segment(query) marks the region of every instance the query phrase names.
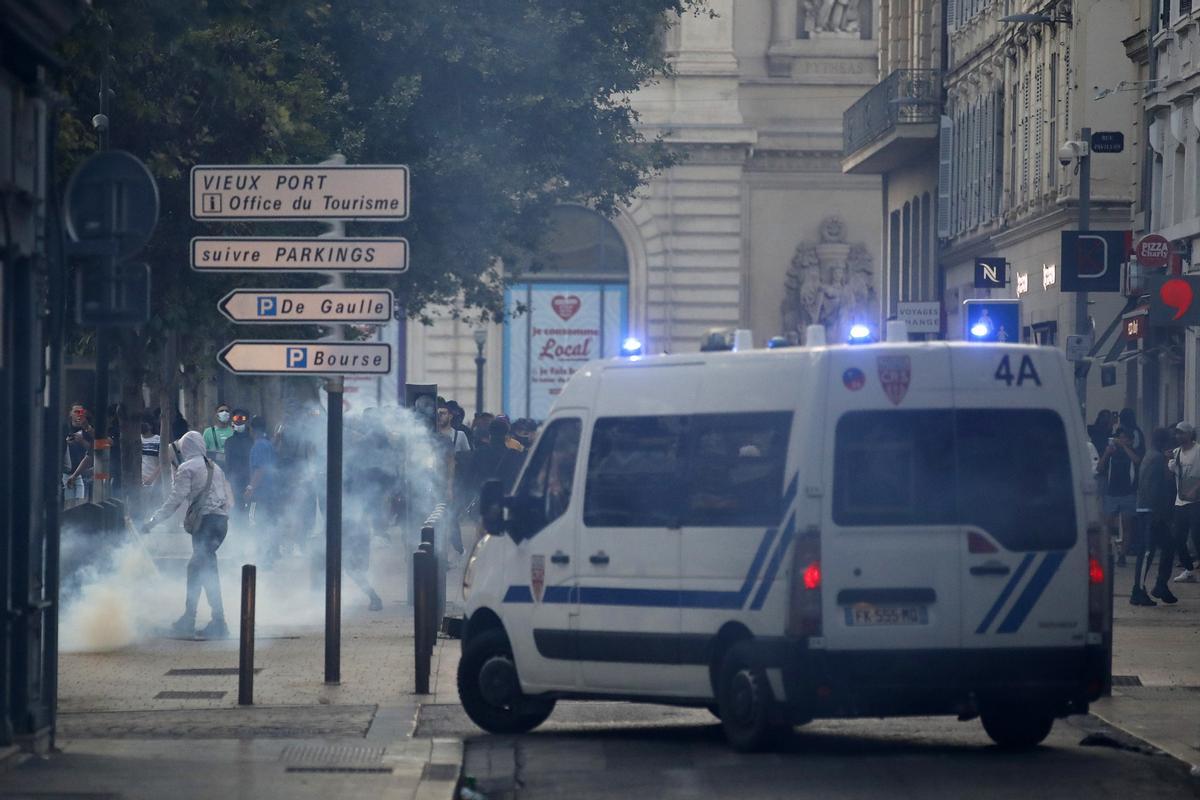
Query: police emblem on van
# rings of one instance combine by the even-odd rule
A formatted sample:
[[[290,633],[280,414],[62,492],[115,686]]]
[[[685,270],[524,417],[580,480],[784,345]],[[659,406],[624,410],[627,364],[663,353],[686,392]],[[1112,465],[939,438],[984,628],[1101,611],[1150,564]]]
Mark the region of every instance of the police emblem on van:
[[[905,396],[910,385],[911,373],[911,364],[909,356],[878,356],[877,360],[878,376],[885,393],[889,400],[895,405],[899,405]]]
[[[545,575],[545,559],[544,555],[531,555],[531,588],[533,597],[535,602],[541,602],[543,595]]]

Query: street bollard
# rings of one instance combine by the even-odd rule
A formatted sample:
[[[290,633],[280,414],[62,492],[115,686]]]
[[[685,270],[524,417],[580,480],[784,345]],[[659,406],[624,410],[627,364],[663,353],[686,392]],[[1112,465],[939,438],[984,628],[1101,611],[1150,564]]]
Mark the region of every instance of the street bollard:
[[[238,705],[253,705],[255,608],[256,598],[256,566],[249,564],[244,564],[242,570],[241,615],[239,658]]]
[[[429,608],[432,598],[430,579],[433,574],[434,558],[431,547],[423,542],[421,547],[415,552],[413,558],[414,622],[415,690],[416,694],[429,694],[429,684],[433,644],[431,640],[437,633],[429,626]]]

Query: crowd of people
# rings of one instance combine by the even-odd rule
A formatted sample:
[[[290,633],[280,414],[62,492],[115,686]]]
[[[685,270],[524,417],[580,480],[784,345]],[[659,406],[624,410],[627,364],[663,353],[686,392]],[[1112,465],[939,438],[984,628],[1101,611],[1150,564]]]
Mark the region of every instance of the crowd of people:
[[[222,401],[215,406],[212,419],[194,429],[181,415],[173,419],[171,441],[164,445],[159,435],[161,415],[148,411],[141,424],[141,488],[122,492],[132,516],[146,533],[185,509],[183,526],[192,536],[193,555],[188,564],[185,612],[172,628],[177,635],[192,636],[200,595],[206,595],[213,614],[211,623],[199,633],[209,639],[228,635],[221,600],[216,553],[232,528],[251,541],[259,569],[272,570],[284,556],[308,556],[316,567],[323,567],[327,421],[324,409],[312,403],[273,427],[264,416]],[[446,542],[459,555],[466,549],[462,530],[474,530],[478,492],[485,480],[498,479],[511,488],[538,426],[533,421],[477,412],[469,426],[460,404],[439,398],[428,416],[398,407],[372,408],[345,418],[343,480],[343,568],[367,597],[369,610],[382,610],[383,602],[368,578],[372,536],[390,541],[394,530],[411,546],[422,521],[436,506],[443,505]],[[86,407],[79,402],[71,407],[63,470],[65,503],[85,502],[91,497],[94,433]]]
[[[1087,430],[1108,532],[1118,551],[1117,566],[1127,566],[1130,558],[1134,558],[1135,576],[1129,603],[1142,606],[1156,606],[1156,600],[1169,605],[1178,602],[1168,582],[1194,582],[1200,577],[1194,559],[1200,556],[1200,449],[1196,445],[1196,428],[1186,421],[1153,430],[1148,443],[1132,409],[1116,412],[1101,410]],[[1172,579],[1171,574],[1177,558],[1181,571]],[[1147,579],[1154,569],[1154,583],[1147,589]]]

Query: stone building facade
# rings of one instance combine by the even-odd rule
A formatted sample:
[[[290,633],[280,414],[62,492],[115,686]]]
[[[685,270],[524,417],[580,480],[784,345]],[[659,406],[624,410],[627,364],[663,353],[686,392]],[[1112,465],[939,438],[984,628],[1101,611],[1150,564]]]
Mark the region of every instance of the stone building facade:
[[[557,315],[586,306],[588,297],[622,292],[626,306],[621,335],[641,339],[647,352],[694,351],[709,328],[751,328],[757,346],[802,324],[814,313],[836,336],[852,315],[878,324],[876,273],[881,260],[878,176],[841,174],[842,112],[875,81],[877,41],[871,0],[712,0],[715,17],[685,15],[668,31],[667,48],[675,69],[672,76],[640,91],[633,99],[648,138],[661,133],[685,154],[681,163],[657,177],[599,233],[579,233],[586,226],[578,213],[560,237],[562,269],[538,279],[553,284],[548,301],[558,300]],[[476,346],[468,326],[448,319],[427,327],[411,321],[406,328],[407,380],[439,384],[443,394],[473,407]],[[515,329],[495,326],[486,337],[485,406],[495,411],[505,398],[525,398],[513,389],[532,374]],[[613,355],[613,323],[601,328],[609,341],[590,355]],[[518,416],[545,406],[523,406],[503,409]],[[618,259],[604,242],[615,238],[623,250]]]

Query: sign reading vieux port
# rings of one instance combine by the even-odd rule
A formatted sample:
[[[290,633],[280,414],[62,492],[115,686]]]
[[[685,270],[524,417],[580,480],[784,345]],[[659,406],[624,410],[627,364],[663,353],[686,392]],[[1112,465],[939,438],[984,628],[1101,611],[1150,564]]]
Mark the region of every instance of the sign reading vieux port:
[[[218,304],[219,310],[233,322],[277,324],[310,323],[385,323],[392,321],[393,295],[389,290],[299,290],[276,289],[247,289],[231,291]]]
[[[363,342],[346,343],[340,342],[243,340],[237,340],[226,346],[217,356],[220,363],[232,372],[239,374],[297,374],[376,375],[389,373],[391,368],[391,346],[385,343]]]
[[[406,165],[313,165],[309,166],[196,166],[192,168],[190,202],[192,219],[203,221],[272,219],[277,220],[405,220],[409,212],[409,173]]]
[[[403,238],[330,238],[296,237],[259,238],[253,237],[194,237],[191,241],[191,268],[203,272],[284,271],[359,272],[402,273],[408,269],[408,241]]]

